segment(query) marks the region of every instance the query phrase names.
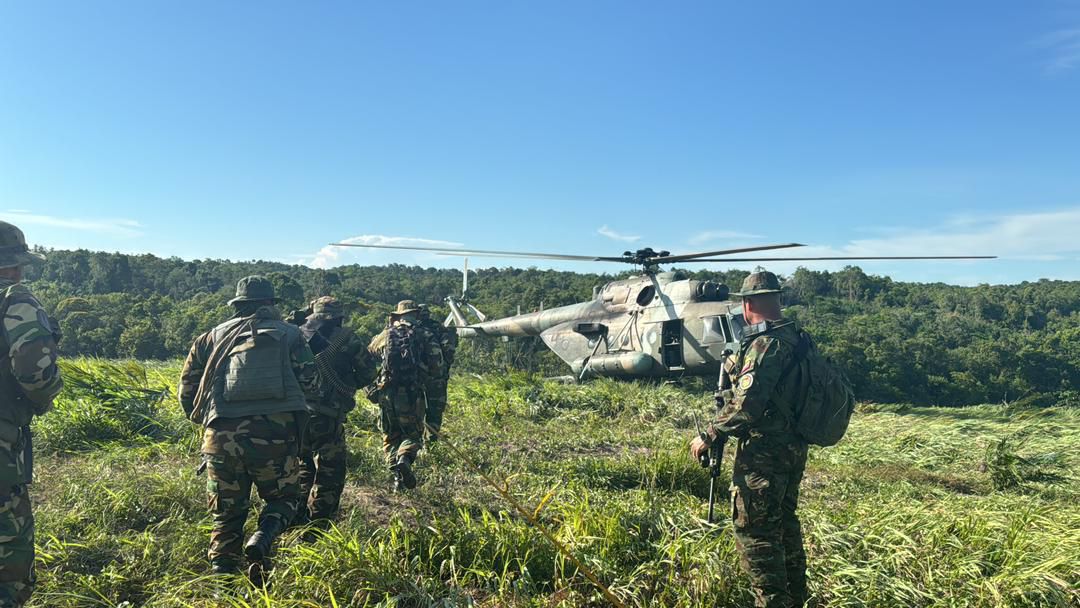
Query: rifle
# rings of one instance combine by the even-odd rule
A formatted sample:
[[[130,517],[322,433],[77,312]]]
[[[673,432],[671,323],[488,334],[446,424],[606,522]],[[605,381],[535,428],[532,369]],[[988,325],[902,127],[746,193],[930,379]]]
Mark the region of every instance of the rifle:
[[[710,445],[708,451],[699,457],[699,463],[704,468],[708,468],[710,477],[709,488],[709,503],[707,520],[710,524],[714,522],[716,480],[719,476],[723,457],[723,448],[726,441],[726,436],[720,434],[715,440],[711,440],[708,434],[702,430],[695,414],[695,423],[699,437]]]
[[[702,455],[699,461],[702,467],[709,469],[710,480],[709,489],[709,504],[707,521],[713,524],[715,505],[715,486],[716,480],[719,475],[723,457],[723,451],[727,437],[723,434],[718,434],[715,440],[710,440],[709,435],[701,430],[699,425],[698,432],[700,437],[709,444],[708,452]],[[726,365],[726,359],[734,353],[727,348],[721,355],[725,361],[722,365],[718,390],[715,395],[716,404],[718,411],[725,406],[724,396],[726,392],[731,389],[732,383],[728,369]]]

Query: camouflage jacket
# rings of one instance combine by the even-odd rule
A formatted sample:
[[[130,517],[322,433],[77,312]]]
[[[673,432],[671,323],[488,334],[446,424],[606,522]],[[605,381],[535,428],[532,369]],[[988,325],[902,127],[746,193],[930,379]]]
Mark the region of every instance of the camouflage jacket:
[[[318,400],[319,386],[313,354],[296,327],[282,321],[275,308],[267,306],[259,308],[253,317],[233,318],[197,338],[193,344],[183,366],[178,391],[179,400],[185,412],[193,421],[208,425],[220,415],[239,416],[305,410],[307,401]],[[281,340],[282,347],[288,349],[288,360],[293,378],[284,378],[286,389],[284,396],[229,404],[229,399],[221,394],[231,360],[244,354],[241,346],[233,346],[229,352],[217,352],[219,337],[244,322],[251,322],[254,329],[261,335],[265,332]],[[208,391],[208,404],[197,403],[199,391]],[[297,385],[299,394],[293,395],[288,388]],[[212,357],[216,357],[217,368],[207,369],[213,364]],[[197,404],[207,409],[202,412],[195,412]],[[203,381],[212,382],[212,386],[203,386]]]
[[[425,386],[431,381],[443,377],[445,366],[439,338],[421,326],[415,326],[423,344],[423,352],[419,353],[419,368],[420,373],[419,382]],[[372,339],[368,346],[368,352],[381,367],[387,342],[387,330],[385,329]],[[381,388],[384,370],[380,368],[376,383],[377,388]],[[406,319],[394,320],[394,324],[407,324],[416,325]]]
[[[57,344],[53,326],[41,305],[24,285],[1,279],[3,327],[0,333],[0,412],[0,493],[14,485],[29,482],[32,475],[26,453],[29,447],[29,424],[33,416],[43,414],[51,408],[52,402],[62,389],[63,384],[57,364]]]
[[[713,425],[714,433],[727,433],[741,438],[767,436],[782,442],[797,440],[791,427],[797,399],[801,398],[801,379],[798,373],[791,373],[781,382],[781,376],[791,361],[798,343],[799,331],[793,322],[767,322],[764,331],[745,337],[739,351],[723,364],[731,380],[731,389],[724,394],[724,402]]]
[[[367,347],[367,343],[362,340],[349,328],[340,326],[334,327],[328,332],[321,327],[318,320],[309,320],[300,328],[316,359],[316,366],[320,379],[320,398],[314,403],[309,404],[315,412],[331,416],[340,416],[355,408],[355,391],[375,380],[376,364]]]
[[[448,378],[454,359],[458,342],[457,331],[453,328],[449,328],[431,319],[420,322],[420,327],[432,335],[438,343],[443,360],[442,375],[442,379]]]

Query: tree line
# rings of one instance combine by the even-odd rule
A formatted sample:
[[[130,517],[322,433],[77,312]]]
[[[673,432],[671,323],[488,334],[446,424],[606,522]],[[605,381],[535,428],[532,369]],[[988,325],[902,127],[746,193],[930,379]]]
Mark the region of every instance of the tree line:
[[[785,278],[787,314],[811,331],[821,348],[845,368],[861,400],[949,405],[1008,402],[1080,404],[1080,282],[1042,280],[1017,284],[967,287],[894,281],[849,267],[837,272],[800,269]],[[362,335],[378,333],[395,302],[407,297],[432,306],[435,314],[447,314],[442,298],[461,291],[461,271],[400,265],[376,266],[349,265],[328,270],[264,261],[187,260],[80,250],[47,252],[48,260],[26,274],[32,289],[61,323],[63,354],[116,358],[165,359],[183,356],[196,336],[232,314],[227,302],[239,277],[263,273],[275,284],[285,313],[320,295],[336,295],[350,306],[348,323]],[[517,268],[480,268],[470,278],[470,299],[481,311],[499,316],[590,299],[594,287],[627,274],[614,275]],[[535,339],[519,341],[464,340],[459,358],[461,371],[487,371],[499,367],[519,367],[547,373],[567,373],[559,360]],[[698,271],[687,274],[737,287],[747,272],[734,270],[725,272]]]

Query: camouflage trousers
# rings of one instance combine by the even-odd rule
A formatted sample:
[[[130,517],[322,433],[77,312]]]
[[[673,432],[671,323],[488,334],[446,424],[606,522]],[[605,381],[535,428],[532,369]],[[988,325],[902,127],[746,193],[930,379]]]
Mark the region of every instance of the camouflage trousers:
[[[384,452],[388,463],[392,465],[403,455],[414,459],[423,446],[424,427],[426,412],[426,402],[423,390],[419,388],[411,389],[389,387],[380,391],[378,398],[380,407],[380,425],[383,435]]]
[[[300,460],[300,517],[306,509],[309,520],[328,519],[336,513],[345,484],[347,451],[345,442],[343,422],[337,418],[320,414],[312,414],[308,420]]]
[[[434,429],[436,432],[441,429],[444,413],[447,406],[447,387],[448,383],[446,379],[439,379],[428,384],[426,393],[427,397],[426,412],[426,424]]]
[[[208,557],[213,564],[238,565],[244,541],[244,528],[251,505],[251,491],[253,484],[266,504],[259,517],[259,527],[275,524],[280,532],[291,522],[296,512],[299,496],[298,434],[296,420],[292,413],[216,419],[205,429],[202,450],[207,464],[208,504],[213,520]]]
[[[750,578],[756,608],[787,608],[803,606],[807,600],[806,559],[800,523],[796,513],[800,485],[806,461],[806,444],[794,445],[750,446],[745,441],[740,443],[734,466],[732,485],[732,520],[742,568]]]
[[[25,485],[18,485],[13,487],[7,496],[0,496],[0,557],[0,607],[19,607],[29,600],[35,583],[34,564],[34,523],[29,496]]]

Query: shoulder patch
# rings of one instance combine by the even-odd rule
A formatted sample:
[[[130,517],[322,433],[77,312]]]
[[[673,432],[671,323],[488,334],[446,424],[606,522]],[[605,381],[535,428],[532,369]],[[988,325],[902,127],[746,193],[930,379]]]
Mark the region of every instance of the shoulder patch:
[[[752,373],[741,375],[738,380],[738,387],[742,392],[746,392],[752,386],[754,381],[754,377]]]

